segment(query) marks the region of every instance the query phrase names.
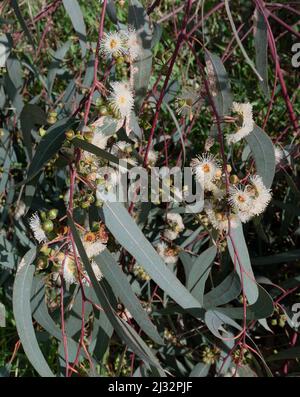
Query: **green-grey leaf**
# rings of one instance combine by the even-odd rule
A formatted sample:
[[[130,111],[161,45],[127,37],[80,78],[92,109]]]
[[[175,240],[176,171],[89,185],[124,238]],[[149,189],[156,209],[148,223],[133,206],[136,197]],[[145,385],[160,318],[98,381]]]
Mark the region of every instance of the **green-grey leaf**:
[[[254,40],[256,56],[256,68],[264,81],[258,80],[263,92],[269,101],[270,93],[268,85],[268,49],[267,26],[263,14],[256,7],[254,14]]]
[[[152,55],[151,51],[152,33],[149,22],[149,18],[141,3],[137,0],[129,0],[128,20],[128,24],[135,28],[142,42],[142,48],[140,52],[139,57],[133,64],[134,71],[133,77],[135,96],[135,102],[136,108],[138,111],[147,92],[152,66]]]
[[[249,320],[254,320],[259,319],[266,318],[272,315],[274,308],[273,301],[271,297],[267,292],[262,286],[258,285],[259,292],[259,296],[256,302],[252,305],[247,306],[246,311],[246,318]],[[240,319],[244,319],[244,308],[240,307],[219,307],[215,309],[231,318]]]
[[[32,160],[32,146],[31,131],[36,125],[40,126],[46,123],[46,114],[38,105],[34,104],[26,104],[22,110],[20,117],[21,129],[22,131],[24,144],[27,150],[30,160]]]
[[[15,279],[13,291],[13,310],[17,331],[21,341],[24,350],[29,360],[37,372],[43,377],[55,377],[48,365],[39,347],[32,322],[30,302],[31,290],[32,283],[35,267],[32,263],[36,256],[36,246],[29,251],[25,255],[21,261],[18,268]]]
[[[199,363],[195,365],[195,366],[191,372],[189,376],[190,377],[205,377],[208,375],[211,365],[212,364]]]
[[[251,263],[247,246],[244,236],[242,224],[240,222],[237,227],[231,228],[230,235],[231,236],[227,236],[227,240],[229,252],[236,271],[239,276],[241,280],[241,284],[243,288],[248,301],[251,304],[255,303],[258,298],[259,293],[257,284],[252,270]]]
[[[135,294],[134,294],[126,277],[108,250],[105,250],[95,258],[95,260],[115,294],[123,303],[144,332],[158,344],[162,344],[164,343],[145,311],[141,305]]]
[[[267,188],[271,187],[274,178],[275,172],[275,155],[273,143],[266,133],[259,127],[256,124],[253,130],[249,135],[248,134],[245,138],[250,148],[253,155],[255,161],[257,174],[261,176],[264,184]]]
[[[206,250],[193,261],[193,265],[188,278],[187,283],[187,287],[194,297],[200,302],[201,306],[203,306],[203,297],[205,288],[205,284],[210,272],[212,263],[215,257],[217,252],[217,248],[213,245]]]
[[[33,159],[30,165],[28,170],[27,181],[33,178],[44,166],[59,150],[61,146],[65,139],[65,132],[73,125],[73,120],[66,118],[59,121],[48,129],[46,136],[40,141]]]
[[[125,208],[121,203],[115,202],[106,202],[103,207],[103,215],[105,224],[114,236],[119,242],[137,261],[160,287],[163,290],[176,302],[184,308],[200,308],[201,306],[197,300],[193,297],[168,268],[156,251],[143,234]]]
[[[0,327],[5,327],[6,325],[6,310],[4,304],[0,302]]]
[[[73,26],[79,38],[82,54],[83,58],[85,56],[86,52],[86,28],[82,12],[77,0],[63,0],[63,4],[71,20]]]
[[[163,372],[157,359],[137,333],[124,321],[116,315],[105,293],[103,288],[96,278],[93,270],[82,243],[73,220],[68,213],[68,219],[72,234],[80,256],[83,262],[85,269],[92,284],[97,297],[100,304],[112,325],[119,336],[130,348],[140,356],[142,360],[160,369],[163,375]]]
[[[216,91],[216,96],[212,96],[219,116],[223,116],[228,114],[232,106],[232,97],[230,84],[227,72],[221,60],[217,55],[210,52],[206,49],[205,56],[207,65],[209,61],[210,62],[214,72]]]
[[[214,306],[219,306],[230,302],[234,299],[240,294],[241,290],[241,284],[239,278],[235,272],[232,272],[217,286],[210,291],[206,294],[205,294],[203,299],[205,308],[210,308]]]
[[[109,161],[114,163],[118,165],[120,164],[119,158],[104,150],[99,148],[96,146],[82,139],[76,138],[75,137],[72,141],[73,145],[89,152]],[[134,166],[128,163],[127,168],[129,169],[133,167]]]

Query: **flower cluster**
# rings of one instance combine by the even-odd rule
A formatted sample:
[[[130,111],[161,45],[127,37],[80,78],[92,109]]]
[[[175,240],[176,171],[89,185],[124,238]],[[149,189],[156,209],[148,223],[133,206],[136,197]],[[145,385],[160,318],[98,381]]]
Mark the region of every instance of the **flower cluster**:
[[[246,223],[252,218],[261,214],[264,212],[271,199],[271,191],[264,184],[262,178],[258,175],[253,175],[244,179],[243,184],[236,175],[231,175],[232,167],[228,164],[226,168],[226,173],[221,167],[217,157],[207,152],[191,160],[191,165],[197,181],[201,186],[205,194],[205,200],[203,210],[209,223],[216,229],[222,232],[227,232],[229,228],[234,228],[238,226],[240,222]],[[226,139],[228,144],[236,143],[244,137],[251,133],[254,127],[252,111],[252,107],[250,103],[242,104],[234,102],[233,109],[240,116],[242,125],[234,134],[227,135]]]
[[[118,58],[119,56],[126,55],[128,56],[131,62],[136,60],[140,56],[142,49],[139,36],[136,32],[134,28],[130,27],[126,30],[122,30],[118,32],[113,32],[105,33],[101,45],[101,51],[104,56],[109,59],[114,58]]]

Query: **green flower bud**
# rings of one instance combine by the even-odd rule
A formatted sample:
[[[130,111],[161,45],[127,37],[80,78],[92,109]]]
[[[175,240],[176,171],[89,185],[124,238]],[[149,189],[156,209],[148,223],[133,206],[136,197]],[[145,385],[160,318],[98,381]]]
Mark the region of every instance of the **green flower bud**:
[[[107,107],[105,105],[101,105],[103,106],[100,106],[99,111],[100,116],[104,116],[108,115],[108,112],[109,114]]]
[[[89,207],[90,206],[90,202],[89,201],[85,201],[81,203],[81,208],[83,208],[84,209]]]
[[[73,138],[75,134],[73,130],[69,130],[65,133],[66,139],[70,140],[73,139]]]
[[[51,220],[48,220],[44,221],[44,222],[42,226],[43,230],[48,233],[53,231],[54,227],[54,225],[52,221]]]
[[[40,214],[40,216],[43,221],[47,219],[47,215],[45,211],[41,211]]]
[[[37,262],[37,268],[40,270],[45,269],[47,267],[48,263],[48,261],[46,257],[40,257]]]
[[[46,130],[42,128],[40,128],[39,131],[39,135],[42,137],[46,135]]]
[[[45,244],[41,247],[40,252],[42,253],[46,256],[50,255],[51,251],[51,247],[50,249],[47,244]]]
[[[58,210],[56,209],[51,209],[48,213],[48,219],[52,220],[56,219],[56,218],[58,214]]]

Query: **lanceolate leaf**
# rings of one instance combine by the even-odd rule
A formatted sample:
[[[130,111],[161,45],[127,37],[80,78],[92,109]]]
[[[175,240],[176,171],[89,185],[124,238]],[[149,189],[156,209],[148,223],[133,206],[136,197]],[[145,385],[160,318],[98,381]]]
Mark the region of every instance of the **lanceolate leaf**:
[[[31,32],[30,32],[24,19],[19,8],[18,1],[16,0],[11,0],[11,4],[18,20],[28,39],[32,46],[35,47],[35,44],[32,37]]]
[[[241,330],[241,328],[236,322],[226,315],[222,313],[217,310],[208,310],[205,314],[205,323],[211,332],[217,337],[222,339],[223,337],[228,338],[229,334],[228,330],[224,328],[224,325],[228,325],[238,330]],[[219,332],[222,331],[223,335]]]
[[[136,109],[139,110],[147,91],[151,73],[152,63],[151,42],[152,44],[152,33],[149,22],[149,18],[141,3],[137,0],[130,0],[128,14],[128,24],[134,27],[139,35],[142,43],[142,48],[138,59],[133,63],[132,68],[135,96]]]
[[[153,247],[145,237],[125,208],[121,203],[115,202],[106,202],[103,207],[103,216],[105,224],[114,236],[119,242],[137,261],[160,287],[163,290],[176,302],[185,309],[190,308],[200,308],[201,306],[198,301],[194,298],[167,267]]]
[[[30,302],[31,290],[32,283],[35,267],[32,263],[36,256],[36,248],[34,247],[24,256],[19,265],[15,279],[13,293],[13,311],[17,329],[23,348],[28,358],[35,369],[42,377],[53,377],[54,375],[50,369],[39,347],[32,322]]]
[[[163,341],[143,308],[132,290],[126,277],[108,250],[105,250],[95,258],[95,260],[116,295],[123,303],[127,308],[133,317],[145,333],[154,340],[157,344],[163,344]]]
[[[163,372],[157,359],[137,333],[124,321],[116,315],[101,285],[97,280],[77,231],[74,222],[68,214],[68,219],[77,248],[89,278],[91,281],[97,297],[100,304],[119,337],[135,352],[147,363],[161,370],[162,375]]]
[[[59,70],[61,63],[65,56],[71,45],[71,41],[67,41],[67,42],[63,44],[60,48],[58,48],[54,54],[53,60],[51,64],[50,65],[48,74],[47,78],[48,82],[48,90],[50,94],[51,94],[55,78]]]
[[[31,304],[32,314],[35,320],[48,332],[59,340],[62,340],[62,333],[61,331],[49,314],[45,299],[45,290],[44,283],[41,277],[34,277],[32,285],[31,300]]]
[[[82,12],[77,0],[63,0],[63,4],[72,22],[73,26],[75,30],[78,35],[80,43],[83,58],[85,56],[86,52],[86,28],[83,17]]]
[[[36,125],[40,126],[46,123],[46,115],[44,111],[37,105],[33,104],[26,104],[23,109],[20,116],[21,130],[22,130],[24,143],[26,147],[30,160],[32,159],[32,146],[31,131]]]
[[[231,258],[234,265],[234,268],[240,278],[242,287],[246,295],[248,302],[251,304],[255,303],[258,298],[258,287],[252,270],[251,263],[246,242],[244,237],[243,230],[241,223],[235,228],[231,228],[230,234],[227,238],[228,247]]]
[[[261,319],[266,318],[272,315],[274,309],[273,302],[271,296],[267,293],[265,289],[259,285],[259,296],[256,302],[252,305],[247,306],[246,315],[247,319],[250,320]],[[244,319],[244,307],[222,307],[218,307],[217,310],[222,313],[229,316],[231,318],[240,319]]]
[[[205,54],[206,61],[206,65],[209,73],[209,77],[212,79],[211,84],[211,94],[220,117],[228,114],[232,106],[232,98],[230,84],[227,72],[220,58],[216,55],[211,53],[207,50]]]
[[[33,159],[30,165],[28,170],[27,181],[33,178],[44,166],[53,156],[57,153],[65,139],[65,132],[70,128],[73,123],[73,120],[67,118],[59,121],[54,125],[48,129],[46,136],[40,141]]]
[[[241,284],[239,278],[235,272],[232,272],[217,286],[210,291],[204,295],[204,308],[210,308],[214,306],[219,306],[230,302],[234,299],[240,294],[241,288]]]
[[[197,298],[202,307],[203,304],[203,297],[205,288],[205,284],[210,272],[212,263],[216,255],[217,251],[216,246],[213,245],[205,251],[199,256],[194,260],[192,269],[190,271],[187,283],[187,287],[191,292],[193,296]]]
[[[271,187],[274,178],[275,172],[275,156],[274,147],[271,140],[265,132],[259,127],[256,124],[253,131],[245,138],[250,148],[253,155],[255,161],[257,174],[260,175],[266,187],[269,188]]]
[[[195,366],[191,372],[189,376],[190,377],[206,377],[208,374],[211,364],[199,363],[195,365]]]
[[[254,40],[256,56],[256,68],[264,81],[259,80],[260,85],[267,99],[269,99],[270,95],[268,84],[268,49],[267,26],[265,20],[261,12],[256,7],[254,14]]]
[[[119,158],[104,150],[99,148],[96,146],[82,139],[77,138],[73,138],[72,142],[75,146],[94,154],[100,157],[116,164],[119,165],[120,161]],[[128,163],[127,168],[129,169],[133,167],[132,165]]]

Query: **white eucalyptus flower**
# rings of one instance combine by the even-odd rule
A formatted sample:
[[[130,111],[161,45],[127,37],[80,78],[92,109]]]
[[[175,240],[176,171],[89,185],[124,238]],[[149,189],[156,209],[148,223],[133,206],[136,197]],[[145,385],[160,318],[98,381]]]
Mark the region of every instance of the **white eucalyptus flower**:
[[[284,156],[284,152],[280,147],[276,146],[274,147],[275,157],[275,164],[277,165],[283,160]]]
[[[134,28],[130,27],[128,30],[123,32],[127,49],[128,49],[128,54],[131,61],[136,61],[134,60],[138,59],[142,52],[142,48],[139,36],[137,32],[136,32]]]
[[[98,169],[96,176],[97,184],[97,189],[104,189],[107,191],[109,191],[114,188],[117,184],[119,179],[117,171],[111,167],[107,166]]]
[[[225,213],[221,211],[219,211],[215,208],[209,203],[206,203],[204,210],[205,211],[210,223],[211,223],[214,228],[222,232],[228,232],[229,228],[229,221],[230,223],[230,228],[233,229],[237,227],[239,223],[239,217],[235,214],[232,213],[228,215]]]
[[[164,242],[161,242],[157,244],[156,249],[158,253],[164,261],[165,263],[169,264],[173,264],[177,263],[178,259],[178,255],[177,250],[169,246]]]
[[[263,182],[261,177],[259,175],[255,175],[251,177],[250,176],[251,187],[247,186],[247,189],[251,191],[250,192],[254,194],[254,197],[252,203],[251,212],[253,216],[258,215],[265,211],[266,208],[271,200],[272,196],[271,195],[271,190],[266,188]]]
[[[148,153],[148,155],[147,159],[148,163],[150,166],[154,166],[157,160],[157,152],[152,149],[150,149]]]
[[[26,210],[26,206],[24,202],[21,200],[17,205],[15,209],[15,215],[14,215],[16,220],[18,220],[24,215]]]
[[[92,261],[91,265],[94,273],[97,280],[99,281],[103,278],[103,274],[100,269],[100,268],[95,261]]]
[[[98,255],[105,250],[106,246],[98,240],[92,242],[90,241],[84,241],[83,244],[84,247],[87,255],[89,259],[90,259]]]
[[[198,156],[191,161],[191,166],[196,178],[202,187],[207,190],[210,190],[212,187],[211,183],[218,177],[222,174],[221,168],[219,164],[213,155],[209,153],[205,153],[204,155]]]
[[[33,232],[35,238],[39,243],[43,243],[48,241],[48,239],[42,227],[40,219],[38,213],[34,213],[30,219],[29,221],[29,225],[31,229]]]
[[[77,270],[76,265],[73,259],[72,259],[68,256],[67,255],[63,261],[63,277],[65,282],[69,285],[77,283]]]
[[[254,123],[252,109],[252,105],[249,103],[241,103],[233,102],[233,108],[232,106],[233,111],[237,113],[239,116],[241,120],[241,126],[235,133],[227,135],[226,139],[229,145],[238,142],[246,136],[250,134],[254,128]]]
[[[109,100],[115,112],[119,112],[122,118],[129,117],[133,109],[134,103],[134,99],[132,90],[127,82],[113,82],[111,85],[112,89],[110,95]]]
[[[106,148],[109,137],[101,132],[98,132],[96,128],[96,130],[92,139],[91,143],[101,149],[105,149]]]
[[[125,44],[123,35],[119,32],[108,32],[110,33],[105,33],[101,42],[101,46],[100,48],[102,53],[108,58],[116,57],[120,56],[126,52]]]

